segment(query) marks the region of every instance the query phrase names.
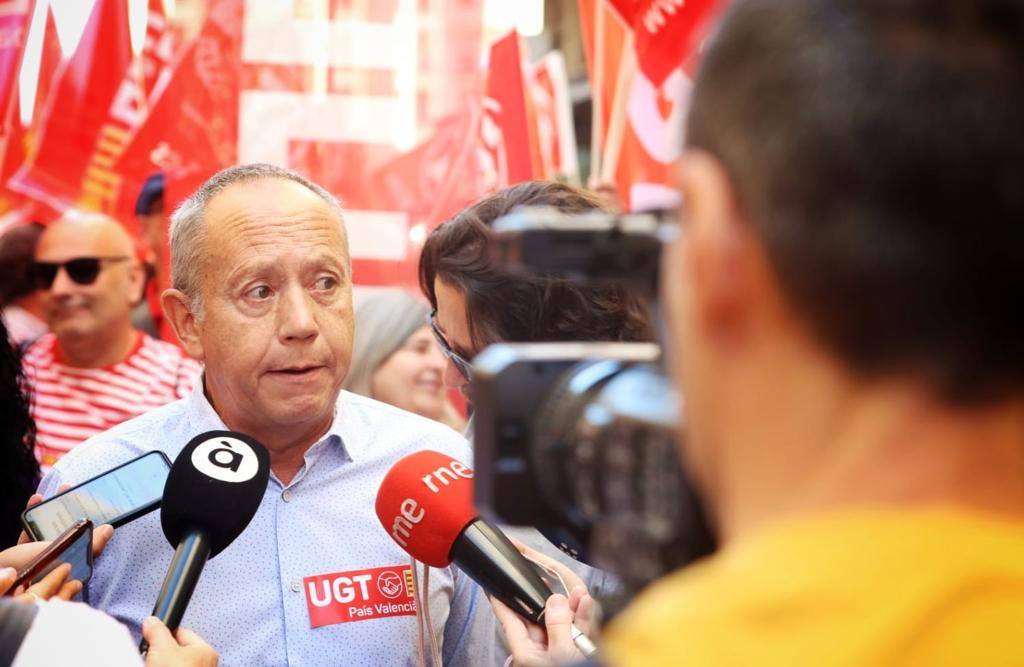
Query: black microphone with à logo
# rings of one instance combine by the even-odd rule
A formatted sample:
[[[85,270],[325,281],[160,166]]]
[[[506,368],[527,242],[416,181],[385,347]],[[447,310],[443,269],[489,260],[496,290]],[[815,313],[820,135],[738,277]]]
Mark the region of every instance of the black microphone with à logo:
[[[264,496],[270,473],[269,456],[265,448],[254,439],[244,434],[228,431],[210,431],[194,437],[176,458],[165,484],[161,508],[161,525],[166,538],[176,549],[152,613],[173,632],[177,630],[206,561],[220,553],[240,535],[253,518]],[[144,656],[149,649],[144,639],[139,647]]]

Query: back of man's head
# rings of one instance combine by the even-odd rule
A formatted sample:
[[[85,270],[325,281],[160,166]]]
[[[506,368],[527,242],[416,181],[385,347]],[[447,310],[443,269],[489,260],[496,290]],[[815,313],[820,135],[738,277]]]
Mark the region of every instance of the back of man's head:
[[[12,228],[0,237],[0,307],[8,305],[31,294],[36,289],[30,277],[30,267],[34,259],[35,248],[45,227],[36,221]]]
[[[695,88],[687,132],[689,146],[713,153],[728,171],[740,209],[762,243],[785,297],[821,342],[855,374],[867,378],[906,373],[924,380],[947,400],[965,405],[1017,393],[1024,389],[1024,268],[1024,3],[1014,0],[737,0],[709,48]]]

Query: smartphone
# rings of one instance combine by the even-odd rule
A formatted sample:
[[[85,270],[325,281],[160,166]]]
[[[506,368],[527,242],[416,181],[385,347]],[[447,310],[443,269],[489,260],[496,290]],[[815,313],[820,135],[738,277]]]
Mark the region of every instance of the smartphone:
[[[159,507],[171,463],[161,451],[151,451],[25,510],[21,517],[26,533],[36,540],[53,540],[80,519],[89,519],[96,525],[108,523],[116,527],[129,522]]]
[[[34,584],[41,580],[54,569],[65,563],[71,564],[71,571],[68,580],[76,579],[85,584],[91,578],[93,563],[92,541],[93,535],[93,523],[87,518],[76,522],[55,540],[42,552],[18,572],[15,582],[6,593],[11,594],[19,587],[27,582]]]

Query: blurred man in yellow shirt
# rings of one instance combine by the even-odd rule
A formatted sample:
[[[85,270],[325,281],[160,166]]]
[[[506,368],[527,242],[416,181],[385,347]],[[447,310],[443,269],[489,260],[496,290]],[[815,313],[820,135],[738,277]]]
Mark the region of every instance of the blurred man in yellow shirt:
[[[602,665],[1024,665],[1024,202],[1024,2],[1017,0],[736,0],[707,49],[695,86],[680,177],[684,198],[680,237],[665,254],[662,301],[674,336],[669,365],[687,400],[683,454],[714,517],[724,545],[717,555],[657,583],[613,624],[603,641]],[[549,604],[547,645],[504,617],[517,665],[542,665],[566,658],[568,607],[562,599]]]

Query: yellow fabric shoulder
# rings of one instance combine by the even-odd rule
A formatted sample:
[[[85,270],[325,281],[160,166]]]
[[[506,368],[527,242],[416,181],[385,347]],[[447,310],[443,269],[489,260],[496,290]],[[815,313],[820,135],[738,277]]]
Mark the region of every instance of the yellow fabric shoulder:
[[[775,526],[653,586],[613,624],[603,643],[606,664],[616,667],[671,665],[846,666],[941,666],[1024,665],[1024,524],[938,507],[914,511],[881,509],[825,514]]]

